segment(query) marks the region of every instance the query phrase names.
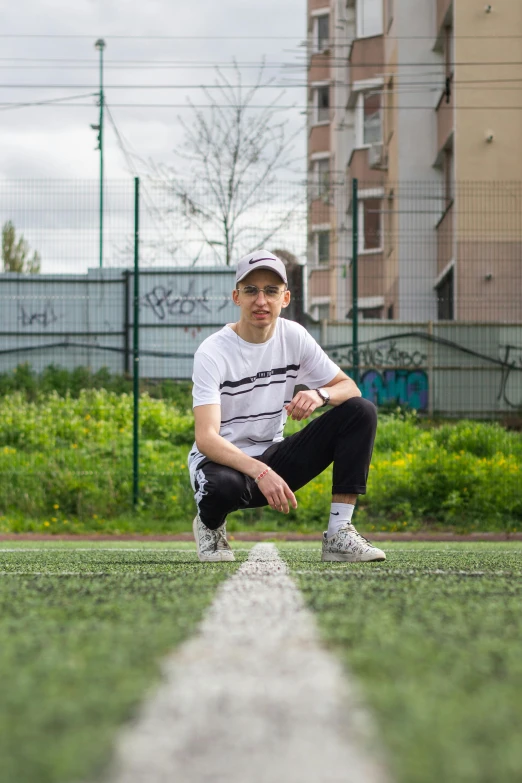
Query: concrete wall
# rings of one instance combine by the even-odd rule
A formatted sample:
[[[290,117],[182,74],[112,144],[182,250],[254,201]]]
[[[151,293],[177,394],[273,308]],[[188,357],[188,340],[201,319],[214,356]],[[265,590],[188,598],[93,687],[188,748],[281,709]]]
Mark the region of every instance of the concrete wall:
[[[424,412],[456,416],[501,416],[522,410],[522,325],[442,322],[437,323],[361,321],[359,328],[361,383],[363,395],[381,405],[407,404]],[[91,270],[87,276],[22,276],[10,274],[0,275],[0,373],[27,362],[39,372],[52,363],[69,369],[85,365],[95,370],[105,366],[115,373],[131,371],[133,290],[133,275],[123,270]],[[204,338],[238,317],[230,296],[234,285],[234,271],[223,269],[185,269],[143,271],[140,276],[140,372],[143,377],[183,379],[191,378],[193,354]],[[312,324],[308,329],[343,370],[352,371],[351,323]]]

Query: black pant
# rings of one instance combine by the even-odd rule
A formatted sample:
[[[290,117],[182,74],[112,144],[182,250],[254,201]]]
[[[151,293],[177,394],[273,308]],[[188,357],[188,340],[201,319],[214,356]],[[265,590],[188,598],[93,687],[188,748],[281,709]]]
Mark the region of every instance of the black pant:
[[[376,407],[368,400],[358,397],[350,399],[315,419],[299,432],[269,447],[258,459],[270,467],[282,477],[294,492],[321,473],[333,462],[333,479],[332,494],[365,494],[377,423]],[[254,508],[268,505],[267,501],[252,478],[234,469],[205,459],[198,466],[195,476],[195,497],[200,517],[205,525],[212,530],[220,527],[228,514],[239,509]]]

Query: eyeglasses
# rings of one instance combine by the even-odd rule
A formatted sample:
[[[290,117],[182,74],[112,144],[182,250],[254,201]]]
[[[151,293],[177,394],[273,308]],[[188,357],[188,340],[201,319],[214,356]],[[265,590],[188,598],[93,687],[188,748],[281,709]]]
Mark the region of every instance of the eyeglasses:
[[[263,292],[267,300],[272,301],[278,301],[285,290],[279,287],[280,286],[270,285],[263,288],[260,288],[254,285],[247,285],[242,288],[238,288],[237,290],[247,297],[252,299],[256,299],[261,291]]]

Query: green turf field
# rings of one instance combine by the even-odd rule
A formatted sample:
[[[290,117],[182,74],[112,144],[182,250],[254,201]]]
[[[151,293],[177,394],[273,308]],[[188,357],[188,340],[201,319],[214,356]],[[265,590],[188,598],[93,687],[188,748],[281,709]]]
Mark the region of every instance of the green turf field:
[[[324,639],[336,650],[357,677],[376,718],[397,783],[519,783],[522,779],[522,544],[388,544],[386,564],[319,564],[319,549],[310,545],[280,547],[318,620]]]
[[[512,783],[522,780],[522,629],[521,602],[522,544],[438,544],[386,544],[388,559],[383,565],[320,564],[317,544],[278,544],[316,617],[325,641],[355,673],[374,715],[396,783]],[[248,544],[237,543],[237,563],[201,566],[197,561],[193,544],[56,542],[27,544],[6,542],[0,545],[0,783],[51,783],[96,780],[109,754],[113,734],[159,676],[158,660],[192,632],[222,579],[232,574],[248,554]]]
[[[107,760],[115,731],[148,689],[159,677],[158,660],[192,632],[220,582],[236,570],[248,553],[239,551],[237,563],[199,566],[194,547],[185,544],[165,545],[92,544],[83,543],[3,545],[0,554],[0,783],[72,783],[97,774]]]

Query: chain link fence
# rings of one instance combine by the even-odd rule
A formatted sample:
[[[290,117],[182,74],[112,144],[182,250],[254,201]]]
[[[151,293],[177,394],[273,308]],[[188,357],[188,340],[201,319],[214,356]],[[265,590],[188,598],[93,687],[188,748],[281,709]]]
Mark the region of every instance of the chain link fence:
[[[57,386],[102,387],[134,394],[134,448],[125,458],[129,475],[134,464],[134,500],[138,493],[137,475],[139,439],[146,446],[149,431],[144,421],[138,438],[138,383],[153,395],[187,401],[194,352],[205,337],[238,317],[231,300],[235,262],[242,255],[262,246],[280,255],[287,265],[293,302],[285,315],[303,324],[342,368],[357,379],[364,396],[386,410],[402,406],[430,416],[516,420],[522,413],[522,183],[457,183],[452,192],[438,183],[361,182],[328,175],[318,180],[244,184],[239,193],[218,192],[209,185],[163,179],[104,182],[103,229],[100,233],[100,183],[64,181],[0,182],[4,274],[0,274],[0,389],[13,389],[20,378],[36,389]],[[38,252],[40,274],[7,270],[27,267]],[[184,444],[191,436],[189,420]]]

